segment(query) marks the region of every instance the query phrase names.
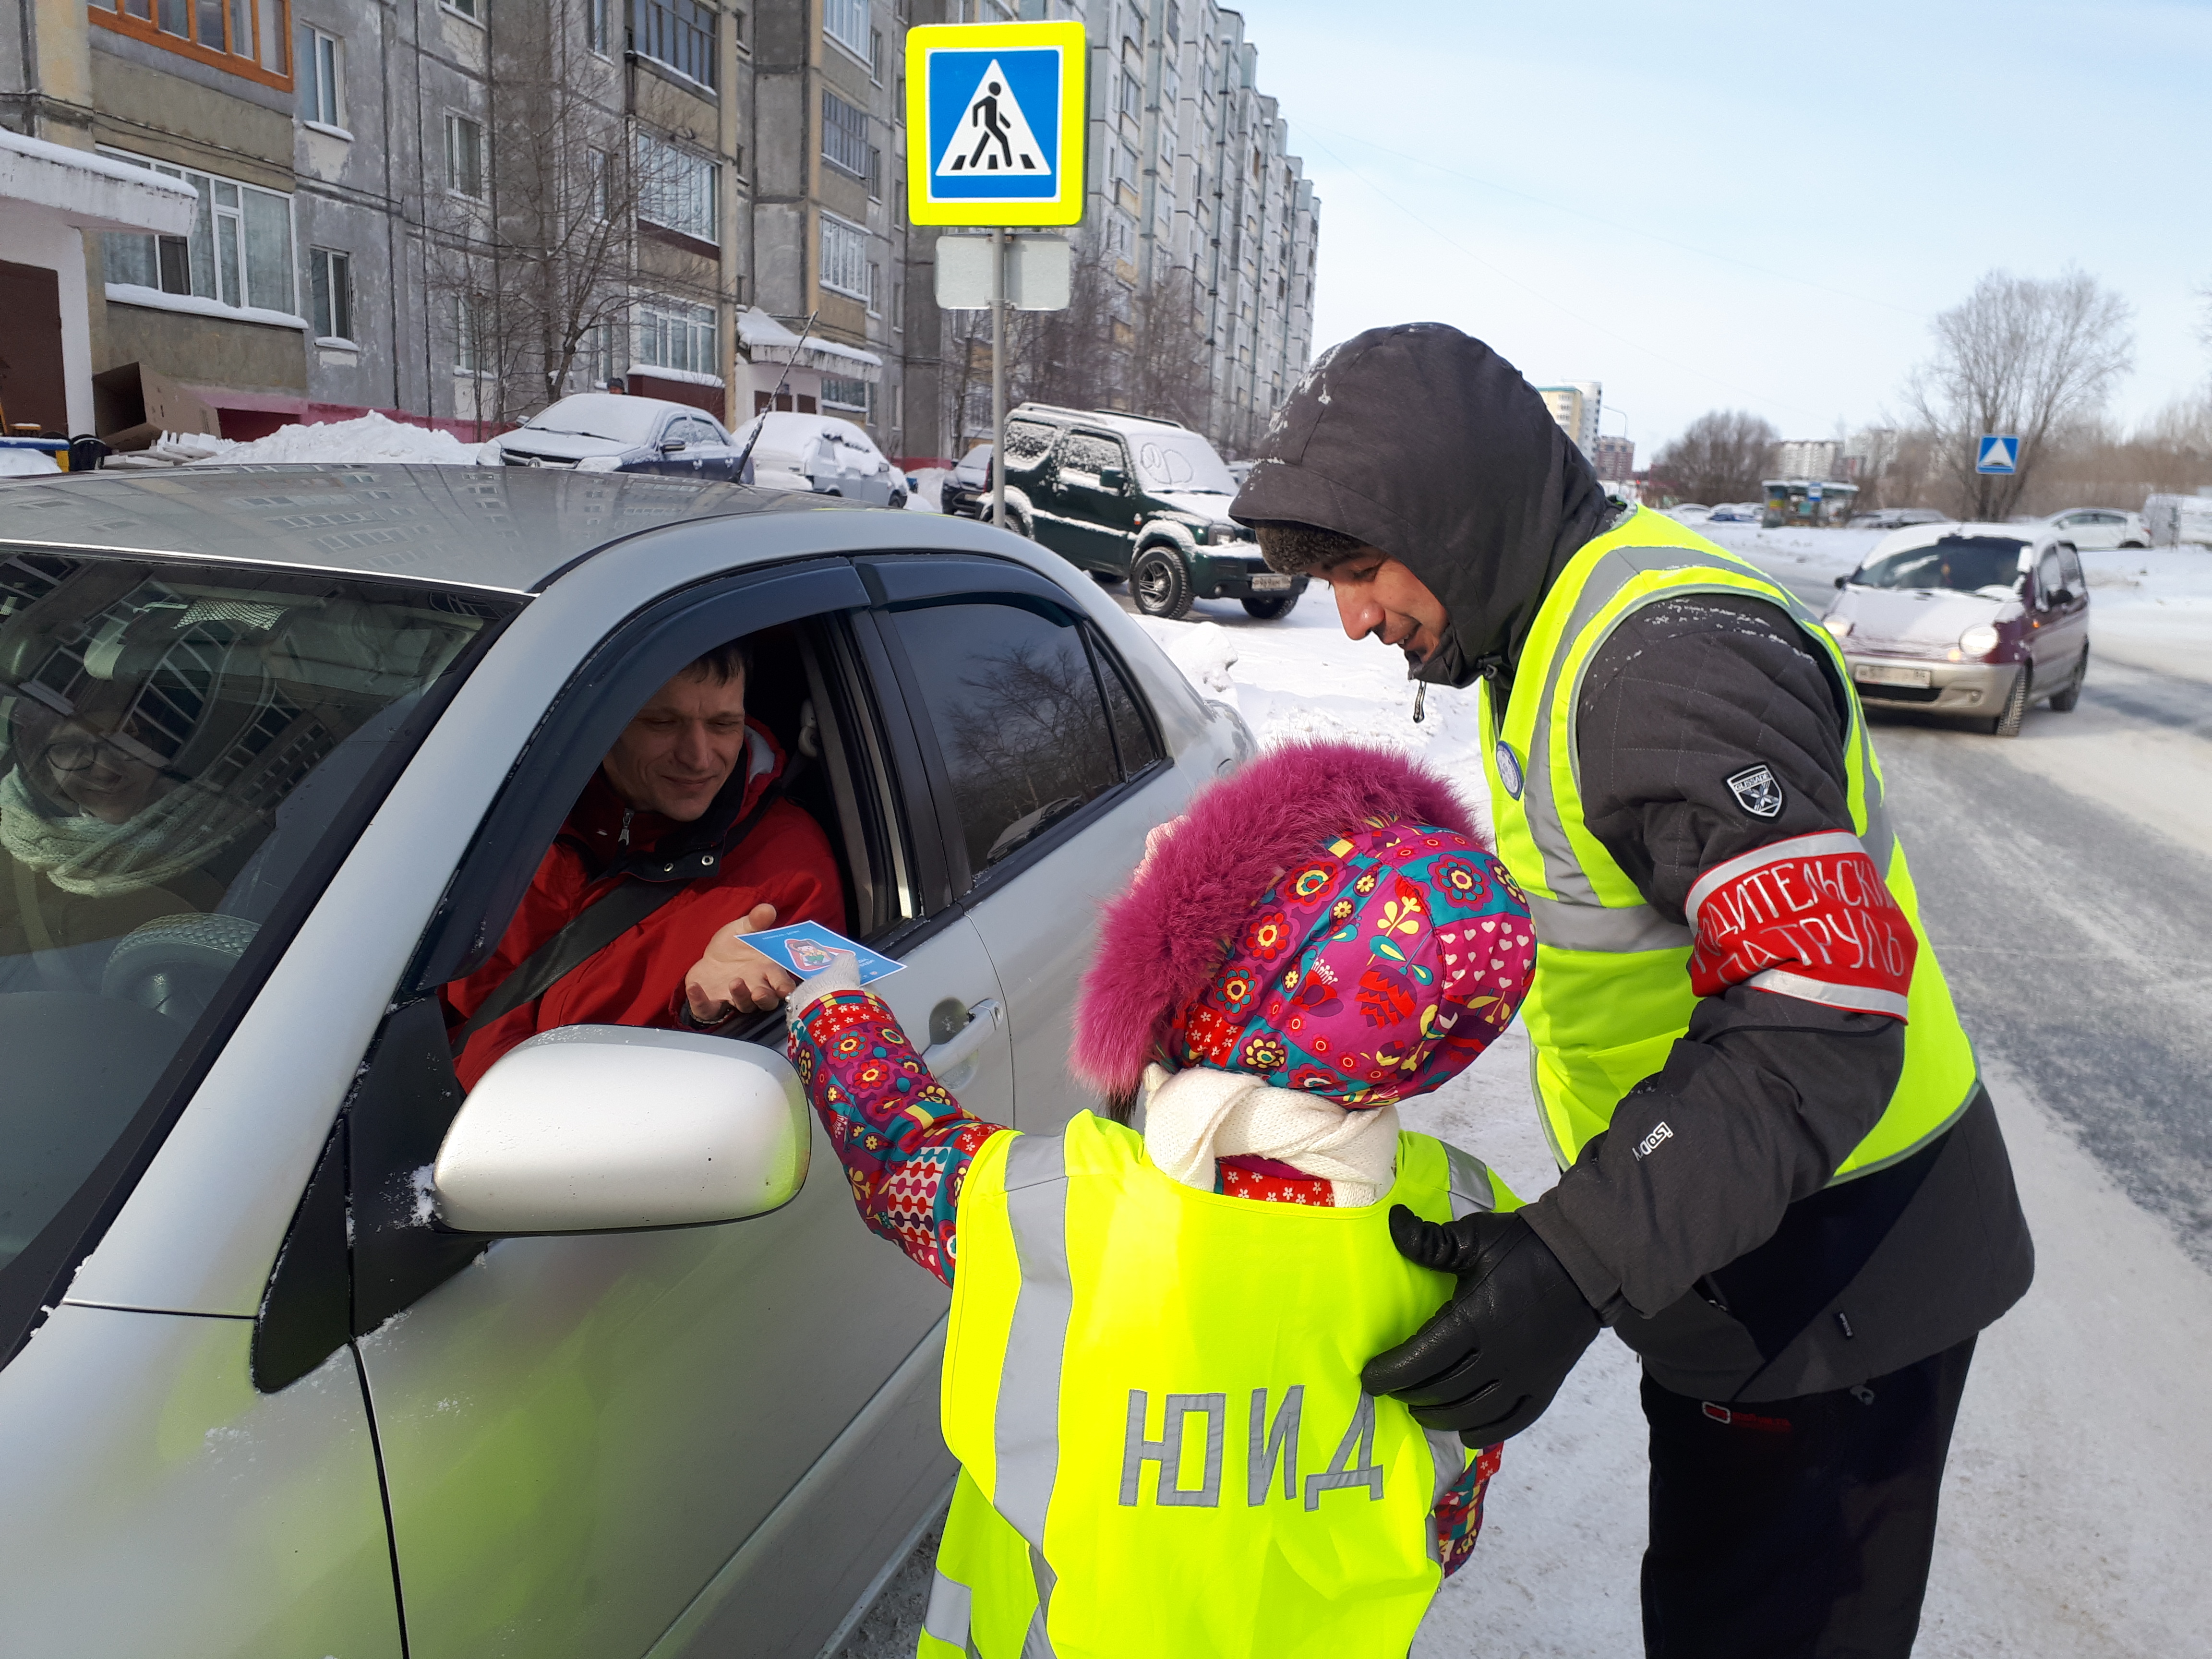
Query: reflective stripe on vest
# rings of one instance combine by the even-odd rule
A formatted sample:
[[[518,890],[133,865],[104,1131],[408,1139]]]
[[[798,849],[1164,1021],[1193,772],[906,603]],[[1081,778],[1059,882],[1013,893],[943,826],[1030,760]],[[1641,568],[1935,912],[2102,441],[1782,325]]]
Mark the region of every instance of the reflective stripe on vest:
[[[1082,1113],[1061,1136],[994,1135],[969,1166],[957,1205],[957,1270],[944,1371],[941,1426],[963,1469],[940,1553],[922,1652],[928,1656],[1288,1655],[1405,1650],[1440,1579],[1429,1511],[1468,1462],[1455,1437],[1426,1437],[1398,1402],[1365,1396],[1358,1373],[1367,1357],[1409,1335],[1449,1293],[1451,1279],[1406,1261],[1389,1243],[1388,1213],[1399,1202],[1436,1221],[1518,1202],[1482,1162],[1423,1135],[1401,1133],[1395,1185],[1377,1204],[1348,1210],[1256,1202],[1184,1188],[1152,1166],[1134,1131]]]
[[[1645,508],[1579,550],[1546,598],[1522,653],[1502,731],[1488,683],[1481,687],[1481,744],[1499,854],[1527,892],[1540,948],[1536,974],[1521,1013],[1532,1037],[1534,1079],[1553,1152],[1564,1169],[1608,1125],[1615,1104],[1637,1083],[1662,1069],[1671,1044],[1686,1032],[1696,1000],[1686,971],[1697,907],[1729,867],[1704,873],[1692,896],[1687,924],[1655,911],[1588,827],[1580,794],[1575,714],[1589,665],[1619,623],[1642,605],[1700,592],[1756,598],[1781,608],[1830,665],[1850,708],[1844,746],[1852,833],[1836,830],[1831,851],[1863,848],[1913,929],[1919,951],[1906,1000],[1905,1066],[1883,1116],[1838,1168],[1835,1180],[1844,1180],[1908,1157],[1952,1125],[1978,1089],[1977,1064],[1920,920],[1908,866],[1890,825],[1879,765],[1844,656],[1809,611],[1785,589],[1737,556]],[[1842,1001],[1844,994],[1808,976],[1769,969],[1748,981],[1753,987],[1816,1001]],[[1506,789],[1498,756],[1501,744],[1513,752],[1521,787],[1517,797]],[[1754,865],[1771,849],[1759,849],[1735,864]]]

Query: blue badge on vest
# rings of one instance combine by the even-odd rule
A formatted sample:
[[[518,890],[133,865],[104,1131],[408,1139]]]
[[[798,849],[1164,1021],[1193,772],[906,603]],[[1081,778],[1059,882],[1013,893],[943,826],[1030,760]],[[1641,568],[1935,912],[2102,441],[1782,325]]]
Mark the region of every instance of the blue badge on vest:
[[[1498,772],[1509,795],[1517,800],[1521,796],[1524,784],[1524,776],[1520,763],[1510,745],[1501,738],[1496,745],[1495,757]]]

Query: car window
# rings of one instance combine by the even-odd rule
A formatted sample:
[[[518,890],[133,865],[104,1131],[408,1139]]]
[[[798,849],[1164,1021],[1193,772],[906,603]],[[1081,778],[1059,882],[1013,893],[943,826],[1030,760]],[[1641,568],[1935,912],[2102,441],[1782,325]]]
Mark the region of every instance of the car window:
[[[1123,776],[1133,776],[1160,759],[1163,752],[1120,665],[1094,637],[1091,644],[1107,704],[1110,724]]]
[[[2076,552],[2069,546],[2062,546],[2058,550],[2061,573],[2068,586],[2078,592],[2086,586],[2081,567]]]
[[[1237,489],[1236,482],[1205,437],[1193,431],[1167,431],[1157,434],[1146,434],[1131,440],[1138,467],[1147,486],[1152,489],[1233,495]]]
[[[1097,433],[1070,432],[1061,440],[1060,465],[1063,475],[1074,475],[1070,481],[1096,483],[1107,469],[1126,470],[1122,447],[1119,441]]]
[[[2020,556],[2026,543],[2010,538],[1948,536],[1933,544],[1906,549],[1869,562],[1850,579],[1857,585],[1881,588],[1975,592],[1990,586],[2014,592],[2020,580]]]
[[[957,602],[901,609],[891,615],[926,707],[951,788],[972,873],[981,872],[1117,783],[1122,772],[1108,715],[1080,629],[1065,617],[1011,604]]]
[[[407,714],[512,603],[374,581],[0,549],[0,1043],[9,1076],[0,1121],[0,1282],[21,1257],[27,1274],[53,1265],[37,1239],[125,1136],[156,1133],[141,1115],[149,1091],[209,1012],[235,1005],[240,965],[264,927],[291,923],[359,819],[358,787],[392,761]]]
[[[1054,428],[1043,422],[1010,419],[1006,428],[1006,465],[1008,471],[1026,471],[1035,468],[1050,453],[1057,433]],[[988,460],[988,446],[980,446],[968,459],[974,463],[980,453]]]
[[[2038,563],[2038,583],[2040,599],[2047,605],[2066,586],[2062,573],[2058,549],[2053,547],[2045,550]]]
[[[677,434],[682,441],[687,444],[714,444],[720,441],[714,428],[703,419],[697,417],[690,417],[679,423]]]

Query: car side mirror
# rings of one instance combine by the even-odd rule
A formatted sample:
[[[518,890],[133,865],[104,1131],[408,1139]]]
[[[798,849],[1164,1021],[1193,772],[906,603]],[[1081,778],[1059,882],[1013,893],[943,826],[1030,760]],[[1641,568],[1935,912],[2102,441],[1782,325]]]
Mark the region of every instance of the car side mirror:
[[[812,1137],[808,1106],[794,1073],[781,1055],[758,1046],[699,1034],[604,1025],[575,1025],[540,1034],[501,1056],[471,1091],[445,1135],[431,1174],[435,1217],[453,1231],[509,1236],[640,1230],[733,1221],[772,1212],[798,1195],[807,1176]]]
[[[1847,586],[1850,580],[1848,576],[1839,575],[1834,579],[1834,586],[1839,590]]]
[[[666,455],[680,453],[686,446],[682,440],[672,438],[662,441],[658,447],[660,453]]]
[[[1111,491],[1119,491],[1124,489],[1127,482],[1126,474],[1122,469],[1109,467],[1100,472],[1100,483],[1103,489]]]

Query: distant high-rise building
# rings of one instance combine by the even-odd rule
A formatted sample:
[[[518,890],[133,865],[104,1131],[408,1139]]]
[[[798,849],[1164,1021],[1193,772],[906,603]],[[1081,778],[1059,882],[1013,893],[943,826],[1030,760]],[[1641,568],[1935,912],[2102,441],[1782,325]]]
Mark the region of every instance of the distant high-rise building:
[[[1589,457],[1600,479],[1610,482],[1626,481],[1632,477],[1634,465],[1634,442],[1625,435],[1600,435],[1593,441]]]
[[[1899,435],[1896,428],[1865,428],[1853,434],[1843,447],[1840,460],[1842,475],[1855,481],[1877,477],[1896,459],[1899,447]]]
[[[1843,446],[1839,440],[1784,441],[1777,451],[1777,469],[1779,477],[1824,481],[1836,476],[1837,461]]]
[[[1555,420],[1587,457],[1592,456],[1597,439],[1601,401],[1601,383],[1592,380],[1536,387]]]

